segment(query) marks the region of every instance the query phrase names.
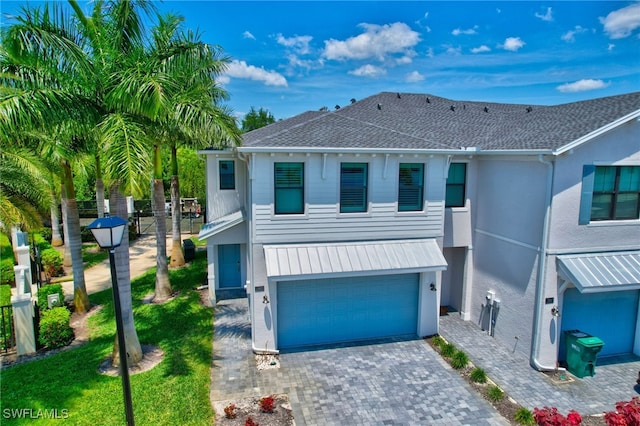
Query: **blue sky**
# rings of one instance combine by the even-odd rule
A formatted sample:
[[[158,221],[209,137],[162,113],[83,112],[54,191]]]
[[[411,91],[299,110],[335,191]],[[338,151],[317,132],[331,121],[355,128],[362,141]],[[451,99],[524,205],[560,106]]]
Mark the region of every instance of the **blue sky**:
[[[640,90],[640,1],[571,1],[549,2],[501,1],[423,1],[399,2],[391,1],[319,2],[297,1],[167,1],[158,4],[160,12],[175,12],[185,17],[185,27],[200,31],[205,42],[219,45],[231,59],[227,72],[218,80],[231,95],[229,105],[240,119],[251,107],[268,109],[277,119],[287,118],[305,111],[348,104],[351,98],[360,99],[382,91],[424,93],[461,100],[550,105]],[[19,3],[3,1],[3,12]]]

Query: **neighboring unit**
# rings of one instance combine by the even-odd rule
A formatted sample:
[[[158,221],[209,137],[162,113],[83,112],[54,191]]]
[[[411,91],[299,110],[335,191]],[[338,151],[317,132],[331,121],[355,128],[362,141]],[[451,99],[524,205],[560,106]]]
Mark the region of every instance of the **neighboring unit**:
[[[200,151],[207,157],[207,224],[199,234],[208,241],[208,275],[210,300],[223,289],[246,289],[250,300],[253,350],[270,352],[309,345],[330,344],[393,336],[423,336],[437,333],[440,311],[455,312],[479,325],[477,330],[529,354],[536,369],[553,369],[564,356],[562,330],[579,329],[606,342],[601,354],[640,353],[639,297],[640,282],[640,92],[555,106],[536,106],[454,101],[429,95],[381,93],[332,112],[308,112],[245,134],[242,148]]]

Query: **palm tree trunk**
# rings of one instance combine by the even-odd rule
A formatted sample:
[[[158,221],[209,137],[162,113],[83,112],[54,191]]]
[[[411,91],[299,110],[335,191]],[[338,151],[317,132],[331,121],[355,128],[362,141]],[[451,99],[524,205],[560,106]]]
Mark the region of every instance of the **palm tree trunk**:
[[[133,315],[130,270],[129,243],[128,232],[125,231],[121,245],[115,249],[115,267],[117,275],[117,282],[120,298],[126,347],[128,356],[128,366],[130,367],[139,363],[142,359],[143,355],[135,327]],[[109,192],[110,208],[111,214],[127,219],[127,211],[126,200],[124,196],[119,190],[119,181],[111,183]],[[120,362],[118,341],[116,335],[114,347],[112,354],[112,364],[118,367]]]
[[[55,192],[52,188],[51,192],[53,201],[50,210],[50,218],[51,222],[52,236],[51,245],[54,247],[61,247],[64,243],[60,231],[59,217],[58,210],[57,197]]]
[[[153,192],[153,211],[156,227],[156,245],[157,249],[156,262],[157,267],[155,287],[154,302],[160,302],[164,301],[170,297],[172,293],[171,285],[169,278],[166,251],[166,240],[167,238],[164,187],[162,178],[161,155],[160,148],[157,144],[154,148],[154,155],[153,159],[154,167]]]
[[[63,181],[65,186],[67,214],[67,235],[69,239],[67,243],[70,249],[72,262],[74,287],[74,300],[75,312],[85,313],[90,308],[90,304],[85,284],[84,269],[82,254],[82,242],[81,237],[79,213],[75,195],[70,164],[65,160],[62,165],[63,167]]]
[[[180,204],[179,179],[178,176],[177,153],[177,149],[174,144],[171,149],[171,170],[172,174],[171,179],[171,186],[170,190],[171,194],[172,224],[172,246],[170,260],[171,267],[177,267],[182,266],[186,263],[182,247],[181,236],[181,211],[179,210]]]
[[[61,181],[61,208],[63,224],[64,245],[63,262],[63,267],[72,267],[72,260],[70,246],[69,242],[68,225],[68,217],[67,196],[65,187],[64,178],[62,183]]]
[[[104,192],[105,192],[104,183],[102,177],[100,161],[100,156],[96,154],[95,158],[96,172],[96,200],[97,214],[98,218],[104,217],[104,211],[105,213],[104,204],[104,199],[105,201]]]

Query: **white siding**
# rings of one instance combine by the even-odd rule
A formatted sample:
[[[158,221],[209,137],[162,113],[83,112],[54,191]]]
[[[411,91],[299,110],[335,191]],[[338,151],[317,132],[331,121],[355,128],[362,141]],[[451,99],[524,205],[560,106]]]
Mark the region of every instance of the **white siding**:
[[[444,163],[444,157],[363,155],[358,156],[314,155],[273,156],[257,155],[252,158],[251,170],[252,174],[253,224],[253,242],[264,243],[309,242],[441,237],[443,232]],[[273,180],[273,162],[305,162],[305,215],[273,215],[274,186]],[[339,214],[340,162],[361,162],[369,164],[368,171],[368,213]],[[425,163],[425,210],[420,212],[397,212],[398,168],[401,162]]]
[[[207,200],[206,221],[211,222],[219,218],[238,211],[244,208],[245,202],[244,202],[246,191],[246,164],[241,161],[232,152],[218,151],[201,151],[200,154],[206,154],[207,162]],[[220,190],[219,179],[219,161],[235,161],[235,190]]]

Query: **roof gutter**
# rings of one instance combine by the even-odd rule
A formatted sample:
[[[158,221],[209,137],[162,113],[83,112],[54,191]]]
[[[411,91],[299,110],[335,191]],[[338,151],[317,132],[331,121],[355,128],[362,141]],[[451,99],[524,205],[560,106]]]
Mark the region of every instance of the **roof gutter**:
[[[541,163],[547,165],[547,178],[546,183],[545,206],[541,243],[539,253],[538,268],[536,278],[536,288],[535,305],[532,334],[532,345],[530,357],[530,362],[533,367],[540,371],[552,371],[557,369],[557,365],[544,365],[539,361],[540,351],[540,331],[543,319],[545,306],[545,277],[547,269],[547,264],[549,231],[551,219],[551,207],[553,195],[552,188],[553,190],[554,169],[555,163],[545,159],[541,154],[538,159]]]
[[[400,148],[365,148],[343,147],[259,147],[242,146],[234,149],[239,153],[284,153],[288,154],[293,153],[314,153],[323,154],[327,153],[344,154],[350,153],[361,154],[393,154],[416,155],[511,155],[554,155],[553,151],[548,149],[532,150],[483,150],[477,147],[463,147],[460,149],[422,149]]]

